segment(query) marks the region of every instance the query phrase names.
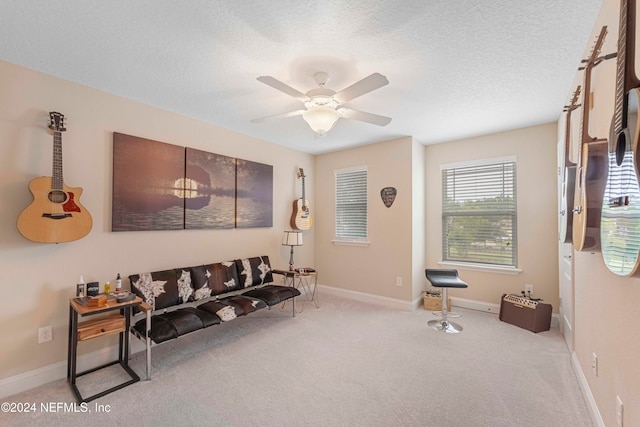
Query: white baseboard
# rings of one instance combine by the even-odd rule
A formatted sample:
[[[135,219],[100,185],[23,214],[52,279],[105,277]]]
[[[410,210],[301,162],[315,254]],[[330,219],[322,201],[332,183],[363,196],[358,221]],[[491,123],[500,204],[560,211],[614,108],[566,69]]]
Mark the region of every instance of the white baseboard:
[[[410,302],[393,298],[374,295],[356,291],[339,288],[319,284],[317,285],[321,304],[322,294],[333,295],[355,300],[362,302],[383,305],[390,308],[408,311],[412,311],[414,308],[414,304]]]
[[[490,303],[463,298],[457,297],[451,297],[451,305],[454,306],[495,314],[499,314],[500,308],[499,304]]]
[[[422,296],[411,302],[355,291],[332,287],[325,285],[318,284],[318,289],[321,293],[357,300],[363,302],[372,303],[385,306],[390,308],[411,311],[421,308],[423,304],[423,300]],[[499,313],[500,305],[456,297],[451,297],[451,305],[458,307],[471,309],[495,314]]]
[[[410,303],[406,301],[375,295],[317,284],[319,292],[323,293],[356,300],[363,302],[381,305],[394,309],[409,311],[420,309],[423,305],[423,298],[421,296]],[[501,306],[497,304],[457,297],[451,297],[451,303],[452,307],[458,307],[499,315]],[[551,327],[555,328],[559,327],[559,314],[553,313],[551,321]]]
[[[48,383],[54,381],[66,378],[67,372],[67,361],[65,360],[11,377],[0,380],[0,398],[4,398]],[[107,347],[94,352],[78,356],[77,361],[77,371],[82,372],[92,368],[109,362],[118,358],[118,345],[110,347]]]
[[[54,364],[23,373],[15,376],[0,380],[0,400],[5,398],[56,380],[66,377],[66,362],[59,362]]]
[[[455,306],[499,315],[500,311],[500,305],[496,304],[456,297],[451,297],[451,305]],[[559,327],[559,323],[560,319],[558,313],[553,313],[551,321],[551,328]]]
[[[582,392],[587,404],[593,423],[599,427],[606,427],[598,408],[594,397],[591,391],[579,361],[575,352],[572,352],[571,357],[571,363],[576,374]]]

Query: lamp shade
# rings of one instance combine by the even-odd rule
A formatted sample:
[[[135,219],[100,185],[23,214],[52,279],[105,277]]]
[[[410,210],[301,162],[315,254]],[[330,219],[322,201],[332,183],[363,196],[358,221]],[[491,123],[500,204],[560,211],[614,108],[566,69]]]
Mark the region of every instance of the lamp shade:
[[[317,106],[307,109],[303,114],[303,118],[316,133],[323,135],[327,132],[332,129],[336,122],[340,118],[340,114],[333,108],[322,106]]]
[[[285,231],[283,235],[282,244],[282,245],[291,246],[302,246],[303,244],[302,233],[298,231]]]

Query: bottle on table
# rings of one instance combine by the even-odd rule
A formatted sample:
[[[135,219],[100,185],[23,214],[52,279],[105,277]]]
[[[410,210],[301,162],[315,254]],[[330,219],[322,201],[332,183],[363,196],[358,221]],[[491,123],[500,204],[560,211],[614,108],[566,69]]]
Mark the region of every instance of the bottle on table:
[[[81,298],[85,296],[85,284],[82,274],[77,285],[76,292],[76,296],[80,298]]]

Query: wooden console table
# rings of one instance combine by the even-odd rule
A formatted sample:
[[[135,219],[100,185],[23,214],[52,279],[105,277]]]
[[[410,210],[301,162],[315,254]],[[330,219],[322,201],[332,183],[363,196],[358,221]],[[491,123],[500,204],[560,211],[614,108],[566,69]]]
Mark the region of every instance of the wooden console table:
[[[129,332],[133,307],[138,306],[143,302],[141,298],[137,297],[130,301],[119,303],[114,299],[108,299],[105,307],[86,307],[74,298],[70,299],[67,379],[70,386],[79,403],[90,401],[139,381],[140,377],[128,366],[129,350]],[[119,333],[119,359],[77,374],[77,352],[78,342],[84,341],[113,334]],[[87,397],[82,396],[76,385],[77,377],[91,373],[118,363],[128,374],[131,379],[123,383],[91,396]],[[91,316],[104,313],[108,315],[79,323],[79,317]]]

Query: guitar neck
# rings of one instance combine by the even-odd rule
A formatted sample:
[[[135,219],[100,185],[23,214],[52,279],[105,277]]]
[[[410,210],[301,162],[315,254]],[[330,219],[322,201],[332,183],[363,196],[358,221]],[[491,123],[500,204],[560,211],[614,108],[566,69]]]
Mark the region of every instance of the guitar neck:
[[[628,4],[626,0],[621,0],[619,31],[617,57],[616,85],[615,94],[615,106],[613,123],[615,135],[619,134],[621,130],[626,127],[626,118],[624,100],[624,95],[626,92],[626,83],[625,79],[626,71],[626,45],[628,13]],[[609,142],[613,144],[614,141]]]
[[[615,134],[619,134],[623,129],[627,128],[627,106],[625,100],[625,94],[633,88],[638,86],[638,80],[635,74],[634,66],[635,62],[634,44],[635,34],[635,19],[631,19],[635,14],[635,0],[621,0],[618,44],[615,101],[614,121],[613,123]]]
[[[635,33],[636,0],[622,0],[623,6],[625,9],[625,35],[624,39],[625,51],[625,93],[636,87],[640,86],[640,81],[637,77],[635,71]]]
[[[589,58],[585,60],[584,73],[583,95],[582,110],[582,122],[580,139],[581,141],[581,152],[584,145],[591,142],[595,142],[597,138],[592,138],[589,134],[589,120],[591,76],[591,69],[605,59],[599,55],[607,33],[607,26],[603,26],[596,41]],[[578,164],[581,165],[581,154],[578,159]]]
[[[591,73],[592,66],[589,62],[585,67],[584,72],[584,81],[583,85],[584,89],[583,93],[582,112],[582,124],[580,133],[581,149],[583,145],[595,141],[589,134],[589,119],[590,99]],[[579,164],[582,156],[579,156]]]
[[[566,123],[565,128],[565,141],[564,160],[564,164],[566,168],[571,165],[569,158],[570,151],[571,133],[570,121],[571,111],[567,111]]]
[[[565,107],[566,114],[565,135],[565,142],[564,163],[565,167],[575,166],[575,163],[571,162],[569,158],[571,143],[571,118],[572,112],[580,106],[577,102],[579,96],[581,91],[581,86],[578,86],[573,94],[573,96],[570,105]]]
[[[63,186],[62,145],[62,141],[61,132],[57,131],[53,131],[53,159],[52,182],[52,190],[62,190]]]

